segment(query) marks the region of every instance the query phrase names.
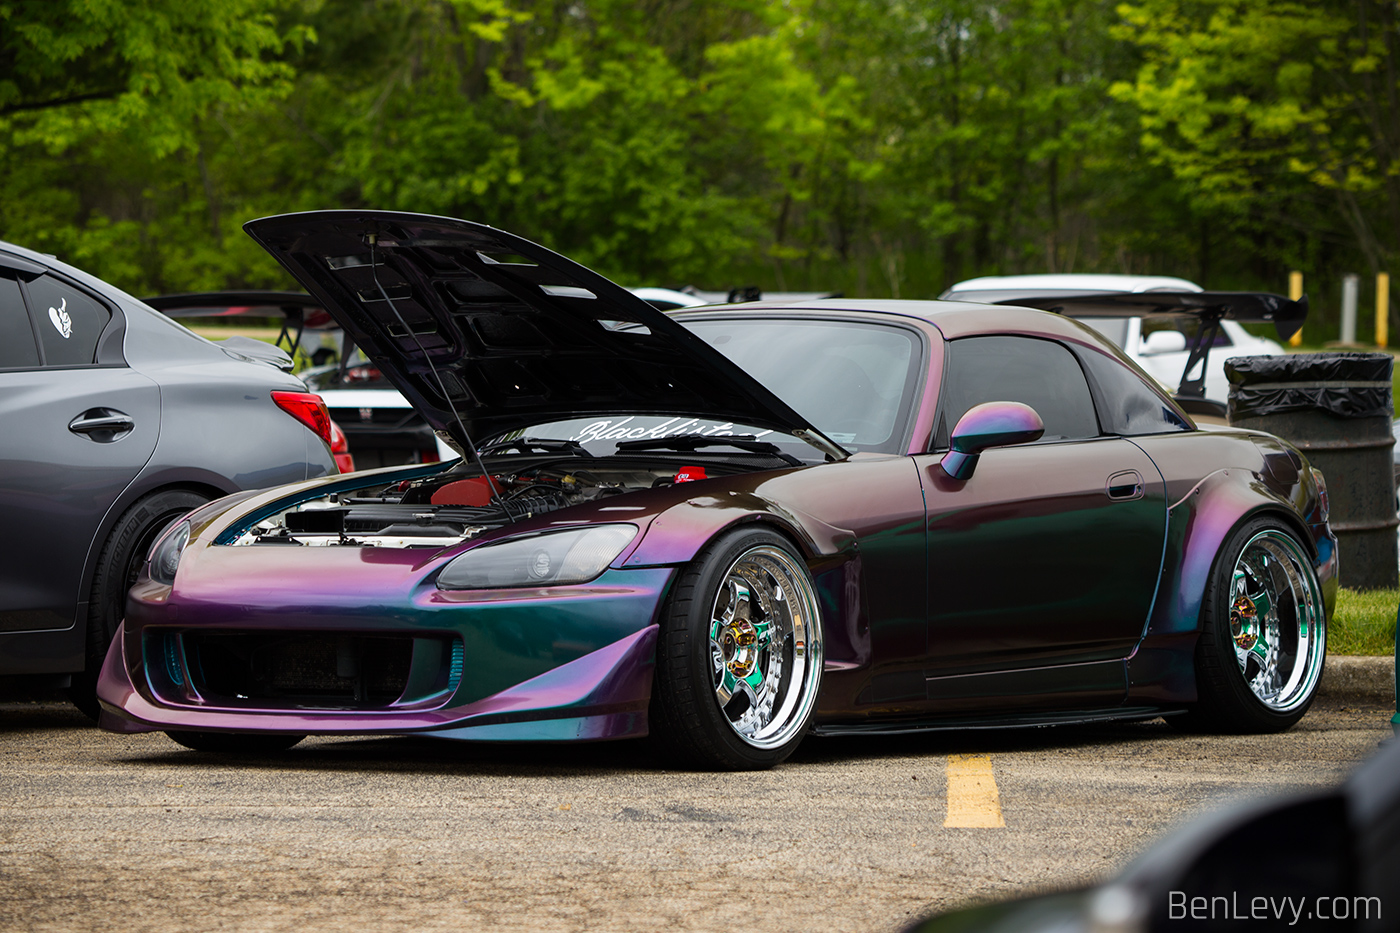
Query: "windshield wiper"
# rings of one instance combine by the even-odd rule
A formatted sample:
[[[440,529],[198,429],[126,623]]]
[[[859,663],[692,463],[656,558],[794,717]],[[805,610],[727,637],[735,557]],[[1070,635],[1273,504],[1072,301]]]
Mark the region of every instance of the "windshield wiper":
[[[618,453],[651,450],[672,450],[686,452],[696,451],[703,447],[727,446],[753,453],[772,455],[793,466],[803,466],[802,461],[769,442],[761,441],[752,435],[709,436],[696,434],[688,434],[666,437],[620,441],[615,446]]]
[[[480,453],[494,455],[513,450],[523,454],[537,453],[550,454],[558,454],[563,453],[590,458],[595,457],[581,443],[568,439],[522,438],[513,440],[494,442],[483,447]]]

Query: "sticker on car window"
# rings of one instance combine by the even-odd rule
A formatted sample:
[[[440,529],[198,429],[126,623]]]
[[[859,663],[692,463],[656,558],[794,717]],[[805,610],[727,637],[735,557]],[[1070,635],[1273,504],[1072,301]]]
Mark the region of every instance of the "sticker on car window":
[[[66,298],[62,298],[60,307],[56,309],[50,305],[48,310],[51,321],[62,337],[66,339],[70,338],[72,334],[72,320],[66,309]]]

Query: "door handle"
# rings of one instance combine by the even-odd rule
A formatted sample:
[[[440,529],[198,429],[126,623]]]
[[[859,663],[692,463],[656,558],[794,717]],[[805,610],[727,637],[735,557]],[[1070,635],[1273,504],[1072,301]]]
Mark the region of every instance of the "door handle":
[[[1112,475],[1107,480],[1105,490],[1110,499],[1119,500],[1132,500],[1140,498],[1145,494],[1145,488],[1142,476],[1136,471],[1123,471]]]
[[[88,436],[91,440],[101,443],[109,443],[127,435],[135,428],[135,422],[131,417],[120,411],[104,408],[94,408],[84,412],[71,421],[68,426],[71,432]]]

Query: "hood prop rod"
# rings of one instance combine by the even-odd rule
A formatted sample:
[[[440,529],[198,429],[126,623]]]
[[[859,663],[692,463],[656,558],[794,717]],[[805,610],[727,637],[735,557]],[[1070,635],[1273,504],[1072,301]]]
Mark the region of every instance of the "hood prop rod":
[[[367,240],[371,254],[371,275],[376,288],[389,307],[397,320],[417,346],[434,378],[445,402],[451,411],[461,432],[463,442],[467,448],[466,452],[477,466],[486,482],[493,501],[510,522],[516,521],[494,479],[487,470],[476,447],[469,436],[459,411],[448,393],[437,369],[417,335],[407,323],[377,277],[377,233],[368,233]]]

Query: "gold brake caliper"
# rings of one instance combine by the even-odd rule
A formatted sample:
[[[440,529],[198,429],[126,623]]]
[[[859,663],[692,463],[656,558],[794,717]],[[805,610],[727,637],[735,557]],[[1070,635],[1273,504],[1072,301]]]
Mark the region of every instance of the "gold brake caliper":
[[[1255,604],[1249,597],[1241,594],[1233,602],[1230,612],[1230,623],[1233,638],[1237,647],[1242,650],[1248,651],[1255,645],[1259,638],[1258,613]]]

